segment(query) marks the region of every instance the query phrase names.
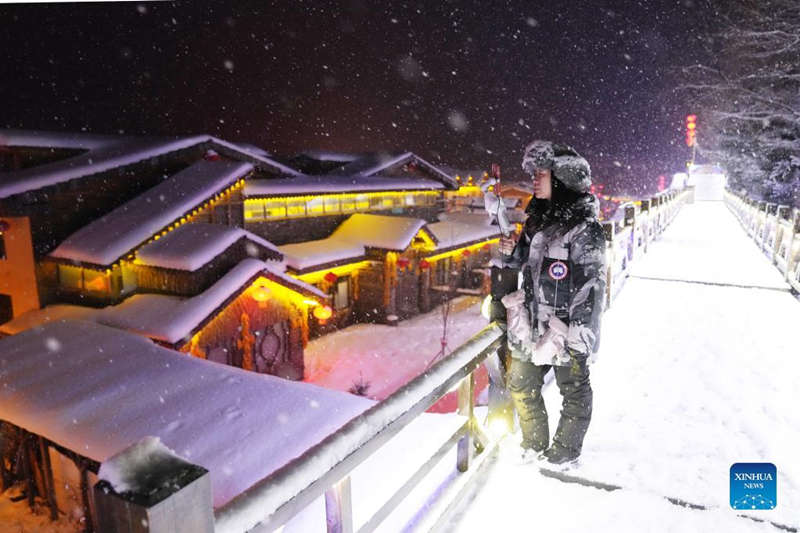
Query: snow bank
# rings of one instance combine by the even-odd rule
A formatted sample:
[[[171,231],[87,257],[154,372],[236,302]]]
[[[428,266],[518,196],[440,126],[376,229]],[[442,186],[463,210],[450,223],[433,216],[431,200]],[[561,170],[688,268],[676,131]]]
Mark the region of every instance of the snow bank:
[[[400,322],[396,327],[376,324],[356,324],[311,340],[305,350],[305,381],[338,390],[347,391],[355,383],[362,380],[369,384],[367,396],[380,400],[385,398],[432,365],[441,348],[441,339],[444,327],[441,308]],[[447,324],[447,340],[448,352],[460,346],[486,325],[486,320],[480,313],[481,298],[468,296],[455,298],[452,302]],[[399,337],[404,342],[396,342]]]
[[[123,205],[103,216],[71,235],[52,252],[49,256],[100,265],[110,265],[163,229],[229,186],[252,170],[253,166],[248,163],[202,160],[181,171]]]

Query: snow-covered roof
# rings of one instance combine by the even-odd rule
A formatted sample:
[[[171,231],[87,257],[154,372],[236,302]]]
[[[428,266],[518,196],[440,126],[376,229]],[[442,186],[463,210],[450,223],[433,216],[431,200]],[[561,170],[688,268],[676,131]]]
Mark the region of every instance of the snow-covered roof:
[[[437,246],[437,250],[441,250],[499,237],[500,235],[499,227],[487,225],[469,224],[447,220],[426,225],[431,234],[433,234],[438,242]]]
[[[279,247],[280,252],[284,254],[285,265],[298,272],[319,266],[358,259],[365,256],[365,249],[363,245],[345,240],[330,238],[320,240],[284,245]]]
[[[406,177],[362,176],[333,176],[328,174],[317,176],[308,176],[293,178],[259,179],[250,180],[245,184],[244,191],[245,196],[267,196],[313,194],[356,192],[438,190],[445,188],[444,184],[439,181],[431,179]]]
[[[146,436],[155,436],[181,457],[210,471],[214,507],[220,506],[291,460],[370,407],[374,402],[357,396],[210,362],[157,346],[148,339],[89,322],[69,321],[53,323],[0,340],[0,418],[100,463]]]
[[[280,271],[274,266],[257,259],[249,258],[241,262],[201,294],[188,298],[156,294],[135,294],[117,305],[106,307],[97,313],[96,320],[103,324],[137,333],[171,344],[177,344],[186,340],[220,309],[224,305],[258,276],[262,276],[282,284],[299,293],[324,301],[329,297],[315,287],[294,278]]]
[[[0,198],[6,197],[126,166],[205,143],[233,159],[243,159],[259,167],[266,168],[288,175],[301,175],[297,171],[266,156],[261,150],[228,142],[209,135],[200,135],[180,137],[144,137],[97,135],[69,132],[65,133],[17,130],[0,130],[0,146],[11,146],[82,149],[87,151],[68,158],[29,168],[4,173],[4,178],[0,184]]]
[[[339,152],[324,150],[320,150],[308,149],[310,150],[305,150],[297,154],[297,156],[305,156],[311,159],[315,159],[320,161],[351,162],[361,157],[360,155],[355,153]]]
[[[256,245],[272,251],[280,257],[280,252],[277,247],[260,237],[240,228],[208,223],[191,223],[178,227],[157,241],[153,241],[142,247],[136,252],[136,263],[149,266],[189,271],[195,271],[211,261],[241,239],[247,239]]]
[[[72,132],[58,132],[27,130],[3,129],[0,133],[0,146],[39,147],[63,149],[77,149],[90,150],[116,143],[123,139],[131,138],[114,135],[107,135]]]
[[[482,169],[472,169],[472,170],[460,168],[452,167],[444,165],[439,165],[440,169],[450,175],[454,176],[458,176],[464,178],[470,176],[477,179],[482,178],[487,171]]]
[[[382,152],[378,153],[366,154],[347,164],[332,171],[329,175],[356,176],[370,176],[379,174],[383,171],[390,168],[401,164],[405,164],[413,161],[423,166],[431,172],[443,183],[452,188],[457,188],[458,185],[453,177],[412,152],[392,153]]]
[[[366,214],[354,214],[339,226],[329,238],[363,245],[367,247],[398,251],[404,251],[411,243],[413,238],[423,229],[427,230],[425,220],[409,217]]]
[[[500,187],[501,195],[506,191],[511,191],[519,193],[523,193],[529,195],[533,195],[533,187],[532,182],[530,180],[522,182],[502,183]]]
[[[110,265],[191,210],[197,207],[251,171],[253,167],[250,163],[200,160],[192,165],[74,233],[50,253],[51,257],[66,259],[99,265]]]
[[[471,211],[469,212],[452,212],[442,213],[438,215],[438,219],[443,222],[447,221],[480,226],[488,226],[492,224],[492,218],[484,211],[475,212]]]

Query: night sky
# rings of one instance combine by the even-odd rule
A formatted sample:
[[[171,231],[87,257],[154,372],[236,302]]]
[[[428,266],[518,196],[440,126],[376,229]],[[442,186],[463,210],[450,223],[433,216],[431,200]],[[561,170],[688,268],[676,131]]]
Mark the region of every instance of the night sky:
[[[570,143],[590,160],[596,179],[633,192],[653,191],[658,175],[681,171],[689,154],[683,140],[683,119],[690,110],[675,87],[680,83],[675,66],[704,59],[697,32],[714,21],[708,0],[686,1],[486,2],[328,2],[318,0],[285,2],[179,2],[0,5],[2,61],[0,65],[0,127],[138,134],[210,133],[229,140],[253,143],[275,153],[288,155],[309,148],[347,151],[410,150],[437,163],[462,168],[482,168],[499,161],[507,178],[521,177],[519,165],[523,145],[537,137]]]

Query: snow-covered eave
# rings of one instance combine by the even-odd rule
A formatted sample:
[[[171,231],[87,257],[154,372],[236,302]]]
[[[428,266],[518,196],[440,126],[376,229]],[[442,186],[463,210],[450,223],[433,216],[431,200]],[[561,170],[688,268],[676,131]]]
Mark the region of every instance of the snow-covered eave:
[[[388,158],[369,168],[363,170],[358,174],[365,175],[374,175],[385,169],[393,166],[404,161],[413,160],[421,164],[436,175],[440,181],[454,189],[458,189],[458,184],[454,178],[418,155],[412,152],[406,152],[391,158]]]
[[[304,296],[319,300],[324,304],[329,302],[331,297],[313,286],[284,273],[281,273],[266,266],[261,270],[255,273],[242,283],[236,291],[231,294],[211,311],[198,323],[189,330],[180,335],[176,335],[168,338],[150,337],[156,340],[167,343],[177,350],[186,344],[186,340],[201,330],[213,320],[221,312],[237,299],[257,280],[262,277],[286,287]]]
[[[222,154],[234,159],[247,161],[257,167],[293,176],[304,176],[300,172],[277,161],[230,142],[205,134],[173,138],[123,137],[69,134],[55,134],[10,130],[6,137],[6,146],[38,147],[46,143],[58,148],[85,149],[87,152],[62,160],[19,171],[7,173],[4,183],[0,185],[0,199],[70,181],[137,164],[146,160],[205,144],[212,146]],[[105,154],[95,151],[114,149],[121,153]],[[0,130],[0,142],[5,137]]]
[[[123,137],[116,135],[110,135],[68,132],[60,132],[36,130],[2,129],[0,133],[0,146],[34,148],[46,148],[69,149],[89,150],[117,143],[131,137]]]
[[[257,167],[275,171],[292,176],[305,176],[302,173],[294,169],[275,160],[245,149],[242,146],[211,136],[210,135],[209,140],[213,147],[223,155],[237,159],[245,159]]]
[[[99,323],[145,336],[174,349],[181,349],[191,337],[201,330],[260,278],[264,278],[283,286],[302,296],[327,304],[331,297],[313,286],[295,278],[260,260],[251,258],[244,260],[222,277],[210,287],[198,295],[180,300],[176,305],[176,311],[170,319],[161,321],[157,324],[145,323],[132,324],[125,314],[131,312],[120,308],[125,302],[118,306],[106,308],[97,316]],[[140,298],[176,298],[157,294],[138,294]],[[192,309],[201,311],[195,316],[189,313]]]
[[[143,260],[137,257],[135,263],[142,266],[161,270],[161,271],[178,273],[195,272],[205,267],[218,258],[228,253],[231,249],[245,241],[250,242],[268,252],[265,260],[270,261],[280,262],[284,260],[284,255],[273,246],[263,246],[261,242],[269,242],[262,239],[256,240],[252,239],[250,235],[243,235],[230,244],[223,250],[212,257],[206,262],[191,269],[167,266],[156,261]]]
[[[427,168],[436,174],[440,179],[449,189],[453,190],[457,190],[459,186],[458,182],[454,178],[426,160],[417,155],[412,153],[413,158],[415,159]]]
[[[431,251],[428,251],[421,254],[422,257],[431,257],[470,247],[481,244],[485,244],[497,239],[502,235],[499,231],[496,234],[455,244],[445,247],[437,248]]]
[[[295,180],[280,180],[264,179],[248,180],[244,188],[244,196],[249,199],[263,199],[313,195],[342,194],[379,193],[411,193],[423,191],[435,191],[444,188],[444,184],[437,181],[431,180],[427,183],[421,180],[417,185],[410,184],[409,179],[385,177],[386,183],[364,183],[340,177],[336,177],[337,182],[302,177]],[[398,185],[397,181],[402,181],[402,185]],[[394,187],[391,182],[395,180]]]
[[[137,164],[150,159],[190,148],[208,141],[208,136],[191,136],[163,140],[155,139],[145,146],[133,145],[129,151],[124,151],[126,144],[134,142],[146,142],[148,139],[127,138],[93,146],[89,151],[73,157],[20,171],[8,173],[0,189],[0,198],[5,198],[77,179],[91,176]],[[107,150],[110,149],[120,149],[123,153],[111,155],[99,154],[94,150]]]
[[[365,254],[354,256],[321,263],[312,264],[304,266],[301,268],[294,267],[287,263],[287,272],[292,275],[299,276],[314,272],[331,269],[339,267],[358,263],[369,260],[368,256]]]

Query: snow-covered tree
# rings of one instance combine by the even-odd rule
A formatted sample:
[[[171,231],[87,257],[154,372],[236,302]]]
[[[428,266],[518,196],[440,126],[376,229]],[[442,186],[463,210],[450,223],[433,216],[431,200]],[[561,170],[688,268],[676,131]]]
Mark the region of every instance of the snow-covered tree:
[[[718,26],[708,32],[707,41],[714,63],[692,65],[684,68],[686,84],[698,113],[698,151],[708,159],[721,164],[726,170],[733,188],[742,189],[771,201],[800,205],[800,85],[800,4],[795,0],[747,0],[738,2],[726,2],[718,6]]]

